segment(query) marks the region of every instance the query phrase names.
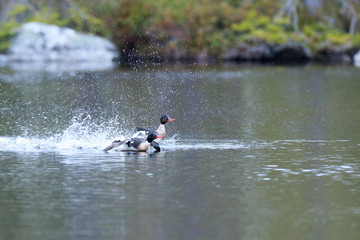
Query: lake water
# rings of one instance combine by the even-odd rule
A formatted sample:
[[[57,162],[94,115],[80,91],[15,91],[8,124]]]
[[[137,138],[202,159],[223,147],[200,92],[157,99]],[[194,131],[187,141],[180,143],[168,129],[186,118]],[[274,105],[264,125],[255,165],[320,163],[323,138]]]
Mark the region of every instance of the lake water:
[[[132,69],[113,69],[92,72],[27,70],[21,69],[0,68],[0,239],[218,239],[282,240],[294,239],[341,240],[359,239],[360,233],[360,69],[348,66],[219,66],[213,67],[191,66],[155,66]],[[177,121],[166,124],[168,136],[161,144],[162,152],[132,153],[111,151],[106,153],[101,150],[119,135],[131,135],[136,127],[157,127],[162,113],[167,113]]]

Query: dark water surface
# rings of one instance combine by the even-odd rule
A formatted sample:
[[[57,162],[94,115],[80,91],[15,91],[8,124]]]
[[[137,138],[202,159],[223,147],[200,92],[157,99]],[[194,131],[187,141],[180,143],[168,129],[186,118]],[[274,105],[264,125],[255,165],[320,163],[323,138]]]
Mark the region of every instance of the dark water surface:
[[[192,67],[179,66],[142,68],[132,70],[116,69],[94,72],[56,72],[0,69],[0,239],[260,239],[280,240],[295,239],[340,239],[344,240],[359,239],[360,233],[360,69],[346,66],[313,66],[291,67],[278,66]],[[157,126],[161,114],[165,112],[177,120],[167,125],[168,137],[161,145],[162,151],[158,153],[101,152],[103,148],[115,137],[132,134],[136,126]]]

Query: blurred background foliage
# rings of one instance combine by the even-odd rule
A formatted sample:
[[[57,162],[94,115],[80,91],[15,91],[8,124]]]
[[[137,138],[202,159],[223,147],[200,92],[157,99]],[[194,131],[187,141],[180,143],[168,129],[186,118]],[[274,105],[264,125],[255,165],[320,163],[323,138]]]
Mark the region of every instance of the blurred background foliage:
[[[0,52],[4,51],[9,47],[11,39],[16,32],[16,28],[23,22],[35,21],[70,27],[79,31],[91,33],[109,38],[118,46],[124,56],[139,55],[158,57],[163,56],[170,58],[194,54],[203,54],[218,56],[225,50],[233,47],[240,43],[245,43],[251,45],[266,43],[273,44],[282,44],[290,42],[297,42],[315,51],[327,47],[360,47],[360,26],[357,22],[360,11],[360,0],[209,0],[198,0],[194,1],[182,0],[34,0],[2,0],[0,4]]]

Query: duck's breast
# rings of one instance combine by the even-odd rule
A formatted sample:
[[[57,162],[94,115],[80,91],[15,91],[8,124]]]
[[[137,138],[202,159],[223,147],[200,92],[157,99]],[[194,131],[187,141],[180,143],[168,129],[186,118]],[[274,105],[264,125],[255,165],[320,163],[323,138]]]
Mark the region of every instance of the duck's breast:
[[[137,150],[140,151],[147,151],[149,147],[150,144],[146,141],[141,143],[137,146]]]
[[[160,124],[159,128],[156,130],[157,135],[161,137],[165,137],[166,135],[165,125],[164,124]]]

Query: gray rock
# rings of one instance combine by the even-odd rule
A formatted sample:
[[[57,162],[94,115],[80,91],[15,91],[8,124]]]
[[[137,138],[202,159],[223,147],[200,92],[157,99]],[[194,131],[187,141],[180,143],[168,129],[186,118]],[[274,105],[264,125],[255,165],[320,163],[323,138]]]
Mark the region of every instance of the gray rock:
[[[311,51],[307,48],[300,44],[294,43],[288,43],[280,45],[275,45],[263,43],[258,45],[250,46],[252,45],[242,44],[237,47],[227,50],[223,56],[224,59],[230,61],[288,61],[303,61],[312,59],[313,55]]]
[[[272,52],[270,46],[267,44],[259,44],[261,45],[251,46],[247,47],[243,49],[242,53],[243,57],[244,57],[251,60],[260,60],[267,59],[271,58],[272,54]]]
[[[115,45],[108,40],[100,37],[77,32],[69,28],[58,27],[58,26],[35,22],[31,22],[23,25],[19,30],[11,46],[8,50],[7,54],[2,56],[0,60],[2,62],[46,63],[51,62],[62,64],[85,63],[92,63],[89,65],[104,64],[107,66],[111,63],[116,56],[118,52]]]
[[[353,59],[354,61],[354,65],[358,67],[360,67],[360,51],[359,51],[354,55]]]
[[[325,47],[323,48],[317,52],[316,57],[318,61],[326,62],[331,63],[335,63],[348,64],[352,62],[352,61],[351,57],[349,53],[349,49],[344,47],[343,48],[329,47]]]
[[[313,58],[313,54],[312,53],[309,49],[298,43],[288,43],[281,45],[277,45],[273,47],[273,59],[280,61],[288,61],[286,60],[292,61],[296,60],[297,61],[305,61]]]
[[[253,46],[252,45],[244,44],[240,44],[238,47],[229,49],[225,51],[225,52],[222,56],[222,58],[228,61],[258,61],[271,58],[272,56],[272,52],[270,46],[266,44],[262,44]]]

